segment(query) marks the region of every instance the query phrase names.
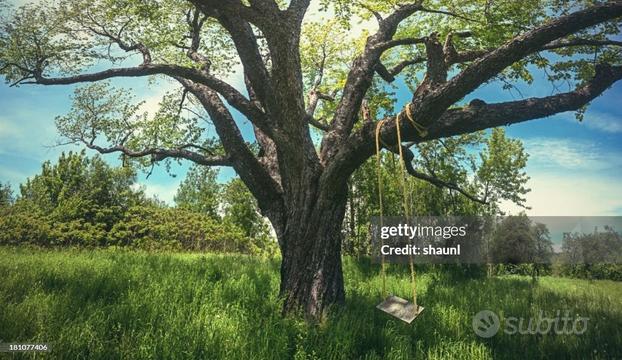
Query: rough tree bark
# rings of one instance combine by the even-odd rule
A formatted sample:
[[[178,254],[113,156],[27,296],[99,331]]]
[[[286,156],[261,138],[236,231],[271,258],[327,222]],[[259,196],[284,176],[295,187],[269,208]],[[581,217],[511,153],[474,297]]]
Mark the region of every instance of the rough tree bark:
[[[129,156],[155,156],[156,161],[171,157],[187,159],[205,165],[232,166],[257,199],[261,210],[274,226],[282,254],[280,293],[284,300],[284,312],[301,309],[310,317],[317,318],[332,304],[343,301],[345,297],[341,260],[341,227],[346,208],[347,178],[374,153],[375,119],[364,119],[362,126],[354,130],[364,97],[376,73],[389,82],[404,68],[416,63],[427,63],[427,74],[409,105],[413,115],[429,131],[424,137],[406,121],[401,123],[402,140],[417,143],[548,116],[559,112],[580,109],[622,77],[622,67],[602,64],[597,67],[594,79],[574,91],[546,97],[496,104],[477,103],[461,108],[450,108],[455,103],[508,66],[537,51],[581,44],[563,39],[585,28],[622,16],[622,3],[618,1],[604,3],[555,19],[522,34],[495,49],[459,52],[454,48],[449,35],[443,46],[434,34],[425,38],[393,39],[400,22],[417,12],[439,12],[423,7],[421,1],[397,7],[394,12],[385,17],[375,14],[379,22],[378,32],[369,37],[362,53],[354,61],[340,96],[321,94],[314,87],[306,109],[299,50],[301,24],[310,0],[292,0],[287,9],[281,10],[273,0],[251,0],[247,6],[240,1],[192,0],[197,9],[191,24],[193,44],[188,48],[188,57],[205,66],[189,68],[177,65],[152,63],[148,50],[140,44],[124,44],[119,38],[110,37],[120,48],[142,53],[144,62],[140,66],[58,78],[46,76],[44,68],[29,69],[23,82],[50,85],[97,81],[113,77],[127,77],[160,74],[174,78],[201,102],[212,120],[226,153],[224,158],[211,157],[187,147],[133,151],[121,144],[106,148],[94,145],[94,139],[74,138],[101,153],[122,152]],[[199,54],[200,16],[219,21],[232,38],[243,66],[249,97],[209,73],[209,60]],[[427,49],[426,58],[407,60],[389,71],[380,62],[381,55],[391,47],[423,43]],[[260,150],[257,155],[246,144],[224,100],[253,124]],[[337,101],[334,117],[324,125],[312,117],[319,98]],[[395,117],[388,117],[380,129],[384,144],[395,144],[396,126]],[[322,129],[324,133],[320,150],[316,151],[310,133],[309,124]],[[467,63],[465,70],[448,80],[448,68],[457,63]],[[258,45],[258,33],[266,41],[269,51],[269,67]],[[437,181],[429,175],[412,173],[427,181]],[[620,46],[614,42],[601,41],[598,46]],[[462,32],[451,36],[471,36]]]

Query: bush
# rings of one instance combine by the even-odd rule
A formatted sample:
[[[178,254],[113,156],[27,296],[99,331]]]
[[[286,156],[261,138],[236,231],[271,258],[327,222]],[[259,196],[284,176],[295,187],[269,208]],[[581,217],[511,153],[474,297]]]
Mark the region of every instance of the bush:
[[[15,200],[10,187],[0,184],[0,244],[15,245],[100,247],[105,246],[125,246],[148,250],[178,250],[230,252],[253,254],[275,253],[276,244],[269,236],[257,211],[255,202],[247,200],[252,196],[240,186],[229,192],[235,196],[231,213],[244,216],[226,216],[223,222],[217,214],[217,194],[207,191],[211,187],[219,189],[216,183],[193,187],[201,178],[200,174],[186,184],[186,198],[199,197],[201,201],[209,201],[210,211],[205,211],[206,207],[191,207],[169,208],[162,204],[146,198],[143,191],[135,189],[135,172],[129,167],[110,167],[99,157],[88,158],[84,152],[76,153],[61,154],[56,163],[44,162],[40,173],[30,178],[20,186],[20,196]],[[214,172],[210,181],[215,182]]]
[[[247,237],[239,227],[227,221],[216,221],[207,215],[177,208],[162,208],[146,206],[136,206],[129,209],[122,220],[111,229],[109,237],[111,245],[126,246],[149,250],[160,249],[179,249],[197,251],[235,252],[250,254],[260,254],[266,252],[272,252],[270,245],[271,241],[260,238],[254,239]]]
[[[112,246],[128,247],[146,250],[175,250],[221,252],[233,252],[257,255],[274,254],[277,244],[268,236],[248,237],[242,229],[228,221],[218,221],[207,215],[177,208],[165,208],[148,205],[134,206],[123,213],[119,221],[108,231],[106,223],[92,222],[79,218],[60,220],[52,214],[45,215],[23,203],[2,211],[0,218],[0,245],[22,245],[27,244],[46,247],[51,246],[72,246],[89,247]]]
[[[569,277],[571,278],[607,280],[622,281],[622,264],[600,263],[594,264],[556,264],[554,270],[554,274],[558,276]]]
[[[218,222],[207,215],[177,208],[163,208],[144,206],[136,206],[129,209],[122,220],[113,227],[109,236],[110,245],[127,246],[148,250],[171,249],[179,249],[197,251],[236,252],[252,254],[258,254],[269,249],[263,240],[256,243],[250,238],[246,236],[240,228],[227,221]]]
[[[2,212],[0,219],[0,244],[4,245],[33,244],[45,246],[50,244],[52,237],[52,227],[48,219],[41,214],[36,212],[21,211],[15,206]]]

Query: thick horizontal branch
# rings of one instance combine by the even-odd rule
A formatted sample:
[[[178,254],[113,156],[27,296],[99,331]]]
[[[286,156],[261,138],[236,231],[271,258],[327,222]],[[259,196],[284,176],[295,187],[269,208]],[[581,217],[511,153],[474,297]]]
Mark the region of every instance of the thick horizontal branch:
[[[569,111],[575,111],[586,105],[601,94],[614,83],[622,78],[622,66],[598,65],[593,79],[573,91],[540,98],[531,98],[517,101],[491,104],[487,104],[483,102],[474,102],[470,105],[462,108],[448,110],[429,126],[425,138],[407,121],[401,121],[402,140],[417,143],[464,134],[501,126],[505,126],[526,121],[543,118],[559,113]],[[333,171],[345,176],[350,174],[367,159],[375,153],[375,129],[376,123],[362,125],[361,129],[350,136],[336,157],[335,162],[328,171]],[[380,134],[383,143],[388,144],[394,143],[396,138],[396,122],[394,116],[384,119]]]
[[[468,106],[464,108],[448,110],[444,115],[429,128],[429,138],[441,138],[463,134],[494,127],[508,125],[546,117],[562,112],[578,110],[597,97],[615,82],[622,79],[622,66],[597,65],[596,74],[591,81],[573,91],[540,98],[531,98],[517,101],[491,104],[479,103],[475,106]]]

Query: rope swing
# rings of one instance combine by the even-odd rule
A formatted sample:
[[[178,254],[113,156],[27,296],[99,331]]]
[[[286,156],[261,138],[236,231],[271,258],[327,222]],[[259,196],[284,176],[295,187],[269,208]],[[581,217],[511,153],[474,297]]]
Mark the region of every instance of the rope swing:
[[[417,304],[416,277],[413,256],[409,252],[409,263],[411,279],[412,293],[412,303],[394,295],[387,296],[386,285],[386,263],[384,254],[381,253],[382,296],[386,299],[378,305],[377,308],[405,322],[410,323],[425,309]],[[410,103],[396,117],[397,145],[400,158],[400,168],[401,172],[400,181],[402,189],[402,204],[405,215],[409,220],[412,215],[412,191],[409,191],[406,176],[405,161],[401,143],[401,135],[400,122],[405,112],[407,118],[421,137],[427,136],[427,129],[422,125],[414,120],[411,112]],[[380,227],[383,227],[383,185],[381,169],[381,148],[380,144],[382,140],[380,136],[382,124],[387,120],[382,120],[377,123],[375,131],[376,159],[376,164],[378,184],[378,192],[380,212]],[[381,236],[381,246],[384,246],[384,241]]]

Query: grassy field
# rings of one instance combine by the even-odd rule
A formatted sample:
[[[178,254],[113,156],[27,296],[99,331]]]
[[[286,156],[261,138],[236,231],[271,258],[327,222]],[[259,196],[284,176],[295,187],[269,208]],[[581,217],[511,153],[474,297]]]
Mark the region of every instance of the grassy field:
[[[420,274],[418,285],[420,303],[427,309],[410,327],[374,309],[380,298],[381,281],[376,268],[365,261],[345,260],[347,303],[318,325],[310,325],[295,317],[281,318],[278,296],[278,262],[234,255],[154,254],[107,250],[87,251],[39,251],[0,247],[0,340],[7,342],[49,342],[53,351],[44,357],[74,359],[237,359],[368,359],[457,358],[472,359],[497,358],[622,358],[622,283],[563,279],[546,277],[534,285],[528,278],[518,277],[467,279],[448,269],[437,268]],[[473,331],[471,323],[474,314],[485,308],[507,316],[537,317],[540,311],[554,315],[557,309],[590,318],[587,332],[582,335],[509,335],[501,332],[489,339],[479,338]],[[395,265],[389,276],[389,289],[403,297],[409,294],[408,274]],[[33,358],[33,353],[22,357]]]

